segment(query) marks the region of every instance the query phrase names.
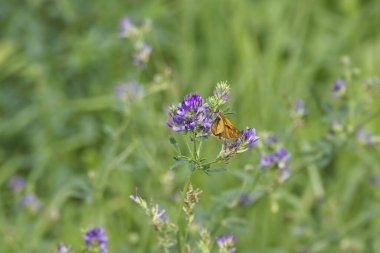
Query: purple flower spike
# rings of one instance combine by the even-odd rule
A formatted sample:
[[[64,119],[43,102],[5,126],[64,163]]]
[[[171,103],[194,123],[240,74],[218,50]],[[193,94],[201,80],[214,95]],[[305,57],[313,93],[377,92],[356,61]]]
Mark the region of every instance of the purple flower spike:
[[[216,236],[216,241],[218,245],[220,250],[224,252],[225,251],[229,252],[230,253],[234,253],[236,250],[236,248],[234,248],[234,245],[236,241],[236,237],[235,234],[230,233],[228,234],[224,234],[217,237]]]
[[[277,148],[275,153],[279,160],[282,161],[286,161],[290,158],[290,154],[289,153],[285,148],[284,146],[279,146],[281,147]]]
[[[107,244],[108,239],[105,235],[105,232],[103,228],[99,226],[95,227],[93,227],[89,228],[85,234],[83,234],[83,238],[85,239],[85,243],[87,248],[94,244],[93,239],[95,239],[96,240],[95,245],[98,246],[99,253],[107,253],[108,251],[106,247],[106,242]]]
[[[253,128],[246,127],[242,132],[242,139],[246,144],[244,148],[247,149],[251,147],[256,143],[259,138],[260,137],[256,136],[256,130]]]
[[[238,204],[243,205],[250,205],[253,201],[253,197],[246,193],[240,193],[238,197]]]
[[[156,219],[163,220],[167,219],[166,210],[164,209],[160,209],[158,204],[157,203],[153,209],[153,217],[154,215],[153,219]]]
[[[294,99],[293,103],[293,107],[294,109],[304,111],[305,107],[303,100],[300,98],[298,97]]]
[[[364,145],[368,145],[372,144],[373,140],[372,139],[372,134],[368,131],[362,128],[358,128],[356,132],[356,138],[359,143]]]
[[[203,103],[202,97],[197,93],[189,93],[183,98],[182,102],[175,106],[171,106],[169,109],[169,117],[166,122],[169,127],[174,131],[178,132],[183,131],[193,131],[198,136],[206,137],[209,133],[210,128],[212,123],[211,115],[208,109],[209,107],[208,103]]]
[[[218,86],[214,89],[213,94],[221,98],[222,99],[220,100],[227,101],[229,97],[229,93],[228,89],[227,89],[222,86]]]
[[[135,191],[135,195],[130,194],[132,195],[130,195],[130,199],[135,202],[137,202],[139,198],[138,192],[138,188],[136,186]]]
[[[346,86],[345,81],[339,77],[337,77],[335,82],[333,83],[331,87],[331,91],[333,92],[333,96],[336,97],[336,98],[341,96],[344,95]]]
[[[64,243],[60,242],[57,246],[54,251],[54,253],[69,253],[69,249]]]
[[[133,25],[130,20],[129,17],[125,17],[127,16],[120,18],[120,25],[119,23],[120,32],[121,34],[125,34],[129,32],[133,26]]]
[[[149,60],[149,59],[152,49],[150,46],[145,43],[141,43],[137,48],[137,49],[134,55],[133,56],[133,63],[138,66],[145,67]]]
[[[264,141],[264,144],[277,143],[278,141],[278,139],[276,135],[272,133],[271,133],[264,139],[263,143]]]
[[[21,176],[13,176],[9,179],[8,184],[9,188],[14,192],[15,192],[22,188],[25,184],[25,179]]]
[[[40,208],[41,205],[36,195],[32,192],[28,192],[21,196],[20,203],[26,207],[31,209],[31,210],[35,212],[36,211]]]
[[[262,152],[261,157],[260,163],[259,167],[264,167],[268,166],[273,163],[276,159],[276,155],[272,153],[267,153],[269,154],[263,153]]]

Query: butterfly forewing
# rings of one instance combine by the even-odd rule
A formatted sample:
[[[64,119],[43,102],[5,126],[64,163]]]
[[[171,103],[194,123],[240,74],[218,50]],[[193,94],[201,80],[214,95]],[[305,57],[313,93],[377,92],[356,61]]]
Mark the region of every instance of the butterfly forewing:
[[[211,127],[211,130],[214,135],[223,138],[227,139],[228,138],[236,138],[240,136],[241,134],[239,130],[234,126],[222,112],[219,112]]]

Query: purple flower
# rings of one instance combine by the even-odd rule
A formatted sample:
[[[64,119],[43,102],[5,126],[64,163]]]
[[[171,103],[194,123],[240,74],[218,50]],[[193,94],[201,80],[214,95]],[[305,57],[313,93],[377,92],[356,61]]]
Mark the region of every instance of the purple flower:
[[[136,80],[129,80],[128,82],[124,83],[120,83],[116,84],[114,88],[116,96],[121,99],[127,99],[128,101],[132,101],[143,94],[144,88],[144,86],[140,84],[138,84]]]
[[[264,167],[268,166],[273,163],[276,159],[276,155],[273,153],[262,153],[261,156],[260,163],[259,167]]]
[[[25,184],[25,179],[21,176],[13,176],[9,179],[8,184],[9,188],[14,192],[15,192],[22,188]]]
[[[254,128],[251,128],[247,127],[241,132],[241,136],[237,138],[231,139],[224,139],[223,142],[223,146],[219,156],[225,160],[227,160],[232,156],[238,153],[241,153],[246,151],[250,148],[256,143],[259,138],[260,137],[256,136],[256,132]]]
[[[32,192],[28,192],[21,196],[20,203],[26,207],[31,209],[31,210],[35,212],[36,211],[40,208],[40,203],[38,199],[34,193]]]
[[[369,145],[372,144],[373,140],[372,139],[372,134],[368,131],[362,128],[358,128],[356,132],[356,138],[358,142],[365,145]]]
[[[251,147],[256,143],[259,138],[260,137],[256,136],[256,130],[253,128],[245,127],[247,128],[243,129],[241,138],[243,143],[244,143],[244,149],[247,149]]]
[[[69,253],[69,249],[64,243],[60,242],[57,246],[54,251],[54,253]]]
[[[297,97],[296,97],[293,102],[293,108],[296,110],[304,111],[305,110],[305,106],[303,100],[301,98]]]
[[[106,242],[107,244],[108,239],[105,235],[105,232],[103,228],[99,226],[95,227],[93,227],[89,228],[85,234],[83,234],[83,237],[85,240],[86,247],[88,248],[92,245],[94,245],[94,240],[92,239],[95,239],[96,246],[98,247],[99,253],[107,253],[108,251],[106,247]]]
[[[339,97],[343,95],[344,95],[346,85],[344,80],[339,77],[337,77],[335,81],[332,85],[331,88],[332,93],[333,91],[333,96],[335,97]]]
[[[214,89],[213,94],[218,97],[220,97],[221,100],[226,101],[228,100],[229,96],[229,92],[228,88],[223,87],[225,86],[220,86],[220,85],[218,86]]]
[[[136,186],[135,191],[135,195],[130,194],[132,195],[130,195],[130,199],[135,202],[137,202],[140,197],[139,197],[138,193],[138,189]]]
[[[153,216],[152,220],[165,220],[167,219],[166,210],[164,209],[160,209],[158,204],[156,204],[153,208]]]
[[[125,17],[127,16],[120,18],[120,25],[119,23],[120,32],[124,34],[125,33],[129,31],[127,30],[130,30],[133,25],[130,20],[129,17]]]
[[[272,133],[271,133],[264,139],[263,143],[264,141],[264,144],[277,143],[278,141],[278,139],[276,135]]]
[[[266,167],[267,167],[273,164],[274,165],[280,170],[279,175],[280,178],[286,180],[289,176],[289,170],[291,170],[291,168],[287,163],[291,155],[285,148],[284,146],[279,146],[273,151],[275,152],[266,153],[262,152],[260,161],[259,168]]]
[[[136,51],[133,57],[133,63],[136,65],[144,67],[147,63],[149,60],[149,59],[152,49],[150,46],[143,42],[137,46]]]
[[[246,193],[240,193],[238,197],[238,204],[243,205],[250,205],[253,201],[253,197]]]
[[[281,146],[277,148],[275,153],[279,161],[288,161],[289,157],[290,159],[290,155],[289,153],[285,148],[284,146]]]
[[[190,93],[184,97],[181,103],[176,106],[171,106],[169,109],[169,117],[166,122],[168,126],[177,132],[184,131],[193,131],[198,136],[206,137],[209,133],[212,122],[211,116],[209,110],[208,111],[209,105],[206,103],[203,104],[202,97],[197,93]]]
[[[279,177],[280,178],[284,180],[287,180],[285,179],[289,178],[290,174],[289,175],[289,170],[291,170],[291,167],[287,165],[283,165],[285,166],[281,168],[282,167],[279,167],[280,171],[278,175]]]
[[[221,252],[235,253],[236,249],[235,247],[234,249],[234,245],[236,241],[236,237],[234,234],[230,233],[228,234],[224,234],[217,237],[216,236],[216,241],[218,245]]]
[[[372,176],[368,176],[370,177],[368,178],[371,184],[374,185],[380,185],[380,177],[376,175],[370,175]]]

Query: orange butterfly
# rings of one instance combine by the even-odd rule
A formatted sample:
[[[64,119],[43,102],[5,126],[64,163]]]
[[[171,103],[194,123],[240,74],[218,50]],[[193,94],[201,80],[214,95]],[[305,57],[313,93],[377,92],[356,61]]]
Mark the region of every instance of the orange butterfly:
[[[220,138],[226,138],[224,139],[232,138],[236,138],[241,136],[241,132],[232,124],[222,112],[219,112],[216,118],[213,122],[211,126],[211,131],[214,135],[219,137]]]

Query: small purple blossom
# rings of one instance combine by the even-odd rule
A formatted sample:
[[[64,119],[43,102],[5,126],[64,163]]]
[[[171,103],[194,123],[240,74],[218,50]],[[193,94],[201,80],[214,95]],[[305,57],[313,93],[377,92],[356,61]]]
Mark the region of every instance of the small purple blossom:
[[[132,194],[130,195],[130,199],[135,202],[137,202],[140,197],[139,197],[138,193],[138,189],[136,186],[135,190],[135,194],[134,195]]]
[[[57,246],[54,251],[54,253],[69,253],[69,249],[64,243],[60,242]]]
[[[130,18],[126,16],[125,16],[120,19],[119,27],[120,31],[120,35],[124,35],[131,31],[134,27],[134,26],[130,20]]]
[[[276,166],[280,171],[279,174],[279,178],[283,179],[284,180],[288,178],[289,176],[289,172],[291,168],[287,163],[291,155],[285,148],[284,146],[279,146],[272,152],[268,153],[262,152],[260,161],[259,168],[271,166],[272,164]]]
[[[114,90],[117,97],[121,99],[125,99],[129,101],[133,101],[134,100],[138,97],[142,95],[144,91],[144,86],[136,82],[138,81],[135,80],[130,80],[124,83],[119,83],[114,86]]]
[[[356,132],[356,138],[358,142],[365,145],[369,145],[373,143],[372,136],[372,134],[368,131],[362,128],[358,128]]]
[[[290,153],[286,150],[284,146],[281,146],[277,148],[275,152],[277,158],[281,161],[288,161],[289,157],[290,157]]]
[[[107,244],[108,239],[105,235],[105,232],[103,228],[99,226],[95,227],[93,227],[89,228],[85,234],[83,234],[83,237],[85,240],[86,247],[88,248],[92,245],[94,245],[94,239],[96,240],[96,244],[95,244],[98,248],[99,253],[107,253],[108,251],[106,247],[106,242]]]
[[[236,241],[236,237],[235,234],[230,233],[226,234],[223,234],[215,238],[221,252],[235,253],[236,249],[235,247],[234,249],[234,245]]]
[[[183,98],[182,102],[175,106],[171,106],[169,109],[169,117],[166,122],[168,126],[177,132],[184,131],[193,131],[198,136],[206,137],[209,133],[210,128],[212,123],[209,110],[208,111],[209,106],[207,103],[203,103],[202,97],[197,93],[189,93]]]
[[[144,67],[147,63],[149,60],[149,59],[152,49],[150,46],[143,42],[137,46],[135,54],[133,56],[133,63],[136,65]]]
[[[164,209],[160,209],[158,204],[156,204],[153,208],[153,218],[151,219],[156,220],[165,220],[167,219],[166,210]]]
[[[40,208],[40,203],[38,199],[34,193],[32,192],[28,192],[23,195],[22,195],[20,199],[20,203],[24,206],[31,209],[31,210],[35,212],[36,211]]]
[[[264,141],[264,144],[269,144],[274,143],[274,144],[278,142],[278,138],[275,134],[271,133],[264,139],[263,143]]]
[[[305,110],[305,106],[303,100],[301,98],[297,97],[296,97],[293,102],[293,108],[296,110],[304,111]]]
[[[339,77],[337,77],[335,81],[332,85],[331,88],[332,93],[333,91],[333,96],[337,98],[338,97],[342,96],[344,94],[346,85],[344,80]]]
[[[256,130],[253,128],[245,127],[247,128],[243,129],[241,138],[244,145],[243,149],[245,149],[245,150],[251,147],[256,143],[259,138],[260,137],[256,136]]]
[[[213,94],[216,96],[221,98],[221,100],[226,101],[228,100],[229,96],[229,90],[225,88],[222,86],[218,86],[214,89]]]
[[[9,188],[14,192],[18,191],[20,189],[25,185],[25,181],[24,177],[20,176],[13,176],[9,179],[8,184]]]
[[[268,166],[273,163],[276,159],[276,155],[273,153],[262,153],[261,156],[260,163],[259,167],[264,167]]]
[[[376,175],[372,175],[368,177],[369,181],[372,185],[380,185],[380,177]]]
[[[238,197],[238,204],[243,205],[250,205],[253,201],[253,200],[252,196],[246,193],[240,193]]]

